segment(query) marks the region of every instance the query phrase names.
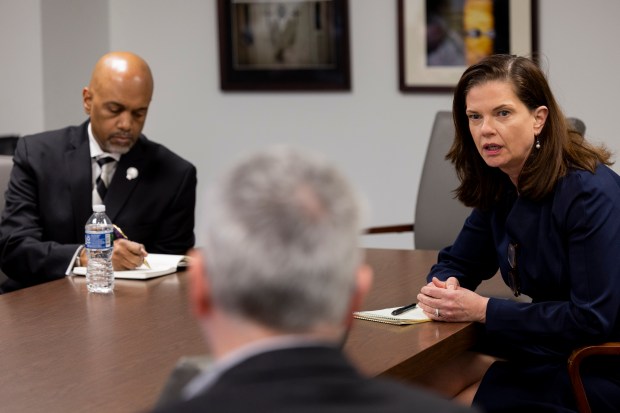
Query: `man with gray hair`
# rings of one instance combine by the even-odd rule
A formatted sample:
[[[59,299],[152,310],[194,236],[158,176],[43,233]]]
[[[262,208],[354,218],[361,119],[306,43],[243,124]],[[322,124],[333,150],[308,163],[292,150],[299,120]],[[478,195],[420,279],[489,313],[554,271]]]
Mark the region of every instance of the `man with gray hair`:
[[[162,406],[160,411],[179,412],[219,411],[286,412],[464,412],[470,409],[394,382],[362,377],[350,364],[339,348],[352,321],[352,312],[358,309],[371,284],[373,270],[363,262],[362,252],[358,246],[361,230],[361,208],[355,193],[346,180],[332,165],[319,157],[285,147],[276,147],[245,159],[225,175],[209,192],[204,207],[204,248],[193,251],[190,272],[190,300],[215,362],[209,369],[192,380],[183,390],[184,401]]]

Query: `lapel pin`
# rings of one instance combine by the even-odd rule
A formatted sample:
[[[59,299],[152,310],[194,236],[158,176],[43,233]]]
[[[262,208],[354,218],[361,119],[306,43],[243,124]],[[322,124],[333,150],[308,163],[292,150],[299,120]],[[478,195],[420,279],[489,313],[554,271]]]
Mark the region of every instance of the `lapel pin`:
[[[138,170],[134,167],[129,167],[126,172],[126,179],[128,180],[132,180],[137,178],[138,176]]]

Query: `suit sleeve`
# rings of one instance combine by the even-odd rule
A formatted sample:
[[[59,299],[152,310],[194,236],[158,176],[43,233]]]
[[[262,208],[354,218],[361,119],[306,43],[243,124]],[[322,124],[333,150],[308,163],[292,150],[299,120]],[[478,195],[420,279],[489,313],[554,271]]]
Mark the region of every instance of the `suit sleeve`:
[[[7,276],[25,286],[32,285],[63,277],[66,270],[79,244],[62,244],[44,239],[43,219],[40,212],[39,195],[40,175],[30,162],[26,140],[23,138],[18,141],[8,189],[6,193],[6,202],[0,225],[0,264],[3,271]]]
[[[475,290],[482,281],[491,278],[498,270],[497,256],[493,253],[495,249],[491,230],[489,213],[483,213],[477,209],[473,209],[453,245],[442,249],[438,256],[438,263],[433,266],[427,278],[429,282],[434,276],[441,280],[445,280],[450,277],[456,277],[462,287],[472,290]]]

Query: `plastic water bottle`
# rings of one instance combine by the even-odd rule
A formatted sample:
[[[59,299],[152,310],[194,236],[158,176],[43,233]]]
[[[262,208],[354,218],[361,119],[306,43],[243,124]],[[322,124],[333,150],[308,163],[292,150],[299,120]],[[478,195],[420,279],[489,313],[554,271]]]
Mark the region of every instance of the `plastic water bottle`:
[[[113,241],[113,224],[109,218],[105,213],[105,205],[93,205],[93,213],[88,220],[85,226],[85,247],[87,252],[88,258],[86,277],[87,288],[89,292],[100,293],[109,293],[113,292],[114,286],[114,275],[112,263]]]

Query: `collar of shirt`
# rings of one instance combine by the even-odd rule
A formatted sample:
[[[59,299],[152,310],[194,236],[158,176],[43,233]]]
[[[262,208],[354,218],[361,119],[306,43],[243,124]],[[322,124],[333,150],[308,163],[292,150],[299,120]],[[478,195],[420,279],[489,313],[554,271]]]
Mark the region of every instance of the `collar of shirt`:
[[[92,130],[92,126],[89,121],[88,127],[89,145],[91,158],[97,159],[103,156],[108,156],[114,158],[118,162],[120,159],[121,155],[119,154],[108,153],[103,151],[94,136]]]
[[[192,379],[185,387],[182,392],[182,397],[187,400],[192,398],[215,383],[222,374],[252,357],[267,352],[291,348],[324,346],[322,347],[335,347],[337,346],[333,343],[315,338],[310,338],[297,335],[288,335],[264,339],[249,344],[231,352],[215,362],[204,372]]]

